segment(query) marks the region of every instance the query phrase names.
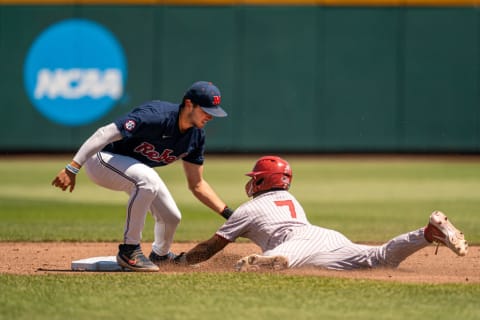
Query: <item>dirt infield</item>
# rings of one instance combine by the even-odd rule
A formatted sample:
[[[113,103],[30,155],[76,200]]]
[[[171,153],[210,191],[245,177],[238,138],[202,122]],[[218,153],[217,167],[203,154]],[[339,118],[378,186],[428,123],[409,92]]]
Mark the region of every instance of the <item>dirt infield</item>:
[[[381,269],[350,271],[333,271],[310,268],[306,269],[295,269],[278,271],[282,274],[293,275],[306,275],[363,279],[417,283],[480,283],[480,246],[470,247],[469,252],[466,257],[458,257],[445,247],[440,247],[436,256],[435,247],[431,246],[420,251],[411,256],[396,269]],[[33,275],[56,274],[94,274],[98,272],[87,272],[71,271],[71,262],[75,260],[99,256],[111,256],[116,254],[118,244],[114,243],[36,243],[0,242],[0,274],[16,274]],[[172,265],[164,266],[160,273],[208,272],[212,273],[233,272],[233,264],[243,256],[253,253],[260,253],[259,249],[256,245],[249,243],[235,243],[228,246],[210,260],[194,267],[183,267]],[[186,251],[194,245],[193,243],[175,243],[172,248],[174,252]],[[141,245],[145,253],[150,253],[151,244],[145,243]]]

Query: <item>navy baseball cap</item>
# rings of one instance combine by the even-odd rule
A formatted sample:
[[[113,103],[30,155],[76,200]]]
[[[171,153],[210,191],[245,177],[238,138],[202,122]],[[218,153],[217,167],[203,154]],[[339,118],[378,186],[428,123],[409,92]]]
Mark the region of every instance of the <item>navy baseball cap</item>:
[[[220,107],[221,99],[221,94],[218,88],[210,82],[204,81],[198,81],[193,84],[186,92],[184,98],[190,99],[193,103],[198,105],[207,113],[213,116],[218,117],[226,117],[227,113]]]

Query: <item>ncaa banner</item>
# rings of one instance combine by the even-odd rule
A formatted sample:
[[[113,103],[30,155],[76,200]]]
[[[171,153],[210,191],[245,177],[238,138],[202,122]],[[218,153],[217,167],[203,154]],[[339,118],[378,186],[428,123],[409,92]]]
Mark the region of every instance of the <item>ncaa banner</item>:
[[[31,103],[43,116],[56,123],[67,126],[77,126],[89,124],[105,115],[123,95],[127,73],[126,58],[122,47],[113,34],[104,27],[97,23],[86,19],[69,19],[57,23],[44,30],[34,42],[28,52],[24,65],[24,86]]]

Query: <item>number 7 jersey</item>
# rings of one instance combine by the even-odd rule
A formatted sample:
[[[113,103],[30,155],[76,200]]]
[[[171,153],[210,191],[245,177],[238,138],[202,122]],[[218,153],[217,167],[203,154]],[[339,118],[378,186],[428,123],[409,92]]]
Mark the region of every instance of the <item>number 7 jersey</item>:
[[[232,215],[216,233],[219,236],[224,238],[229,241],[233,242],[240,237],[248,238],[260,247],[264,252],[272,249],[284,242],[288,235],[297,228],[311,225],[307,218],[303,208],[293,195],[284,190],[277,190],[264,193],[245,203],[238,207]]]

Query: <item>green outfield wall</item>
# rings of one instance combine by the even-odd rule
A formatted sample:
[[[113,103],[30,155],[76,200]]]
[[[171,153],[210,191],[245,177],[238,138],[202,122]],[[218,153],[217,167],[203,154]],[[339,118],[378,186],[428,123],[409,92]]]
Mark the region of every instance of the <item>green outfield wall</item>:
[[[461,152],[476,153],[480,151],[480,51],[479,47],[480,13],[477,8],[480,1],[406,1],[344,1],[340,0],[308,1],[60,1],[26,1],[0,0],[0,108],[3,120],[0,129],[0,149],[2,153],[20,151],[73,151],[99,126],[107,123],[143,101],[157,99],[179,102],[186,88],[195,80],[211,80],[222,90],[223,105],[230,117],[213,120],[207,127],[207,143],[209,152]],[[101,48],[77,45],[77,37],[91,38],[71,31],[66,38],[44,37],[46,31],[63,21],[92,21],[112,34],[122,49],[125,59],[123,65]],[[79,116],[108,102],[113,101],[107,111],[88,122],[71,124],[54,121],[43,113],[37,103],[62,116],[63,112]],[[114,81],[121,73],[123,86]],[[91,55],[99,65],[86,61]],[[90,89],[80,90],[87,82]],[[44,79],[46,88],[39,85]]]

